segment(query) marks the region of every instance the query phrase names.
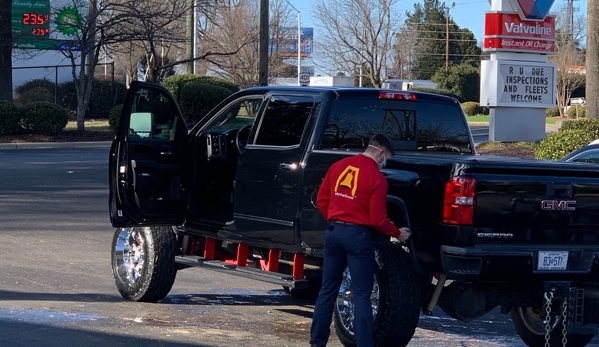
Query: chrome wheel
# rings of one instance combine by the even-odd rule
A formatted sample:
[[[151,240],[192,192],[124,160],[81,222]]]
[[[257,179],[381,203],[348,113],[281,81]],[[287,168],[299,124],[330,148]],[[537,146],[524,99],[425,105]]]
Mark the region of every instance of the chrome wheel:
[[[134,285],[143,277],[145,269],[146,249],[146,242],[143,233],[138,231],[137,228],[124,228],[119,231],[117,242],[114,247],[114,253],[116,269],[116,273],[121,281],[125,284],[132,286]]]
[[[346,268],[343,274],[343,279],[339,291],[337,300],[337,304],[335,308],[340,319],[341,327],[352,336],[354,333],[354,310],[353,299],[351,291],[351,275],[348,267]],[[374,275],[374,283],[370,298],[371,300],[371,305],[373,313],[373,321],[376,320],[379,308],[380,293],[379,286],[376,275]]]
[[[546,333],[546,316],[544,308],[542,309],[538,309],[530,307],[524,308],[517,308],[517,312],[523,324],[531,333],[544,336]],[[558,325],[560,321],[559,317],[551,316],[549,324],[550,326],[550,332]]]

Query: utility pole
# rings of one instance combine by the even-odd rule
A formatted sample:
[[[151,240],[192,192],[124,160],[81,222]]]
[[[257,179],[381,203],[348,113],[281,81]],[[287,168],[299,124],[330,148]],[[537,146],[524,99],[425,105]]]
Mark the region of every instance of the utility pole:
[[[12,101],[12,36],[11,25],[12,1],[0,1],[0,100]]]
[[[187,34],[186,47],[186,57],[188,61],[186,64],[187,65],[186,69],[188,74],[194,74],[194,67],[195,63],[193,59],[195,55],[194,51],[195,47],[195,38],[197,34],[194,30],[195,28],[195,13],[196,9],[194,0],[187,0],[186,5],[188,9],[186,19],[186,30]]]
[[[567,9],[566,7],[567,12],[566,16],[567,20],[567,28],[570,39],[574,39],[574,14],[576,10],[574,7],[574,1],[579,1],[577,0],[567,0]]]
[[[269,0],[261,0],[260,5],[260,29],[259,68],[259,85],[268,85],[268,64],[269,42]]]
[[[301,37],[301,15],[300,11],[287,0],[285,0],[288,4],[290,6],[297,12],[298,16],[298,21],[297,42],[297,78],[298,86],[301,86],[301,46],[302,48],[301,42],[302,44]]]
[[[587,1],[587,37],[586,72],[586,117],[598,119],[599,117],[599,89],[599,1]]]
[[[454,7],[456,2],[452,2],[449,6],[448,4],[447,7],[445,2],[443,2],[441,6],[446,10],[446,16],[445,14],[446,24],[446,47],[445,66],[446,74],[448,74],[449,70],[449,15],[450,9]]]

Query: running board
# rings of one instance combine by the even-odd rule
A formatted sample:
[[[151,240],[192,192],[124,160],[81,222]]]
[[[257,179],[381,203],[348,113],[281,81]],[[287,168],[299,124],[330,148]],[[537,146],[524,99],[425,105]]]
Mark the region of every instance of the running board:
[[[234,264],[218,260],[208,259],[198,256],[176,256],[175,261],[180,264],[193,267],[203,267],[212,270],[230,274],[236,276],[258,280],[264,282],[280,285],[292,289],[304,289],[308,288],[308,281],[304,279],[302,280],[293,280],[293,275],[287,275],[275,272],[262,270],[254,267],[238,266]]]

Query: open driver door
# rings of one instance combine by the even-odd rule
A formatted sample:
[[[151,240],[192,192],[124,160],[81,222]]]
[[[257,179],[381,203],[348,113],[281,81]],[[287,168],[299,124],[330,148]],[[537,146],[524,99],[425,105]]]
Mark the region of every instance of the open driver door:
[[[130,86],[123,106],[117,133],[110,150],[109,169],[110,194],[109,199],[110,216],[113,227],[124,227],[144,225],[182,225],[188,201],[188,193],[185,177],[185,163],[188,132],[182,116],[172,96],[165,88],[153,83],[133,82]]]

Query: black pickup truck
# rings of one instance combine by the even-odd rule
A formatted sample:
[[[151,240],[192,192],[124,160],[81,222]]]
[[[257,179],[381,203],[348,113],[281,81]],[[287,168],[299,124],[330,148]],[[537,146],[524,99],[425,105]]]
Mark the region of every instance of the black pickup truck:
[[[468,323],[498,306],[504,314],[510,313],[519,336],[528,346],[586,346],[595,335],[599,319],[599,174],[588,165],[477,155],[463,111],[456,99],[427,93],[361,88],[258,87],[242,90],[222,102],[189,131],[171,94],[157,84],[132,83],[124,104],[117,136],[110,151],[109,168],[110,187],[109,208],[111,224],[116,228],[112,246],[112,265],[117,289],[126,300],[159,301],[169,293],[179,269],[196,266],[281,285],[295,297],[313,296],[320,286],[325,221],[315,204],[316,193],[330,164],[344,157],[363,152],[372,134],[382,132],[391,137],[398,151],[383,170],[389,184],[387,213],[397,226],[409,226],[413,233],[408,245],[381,235],[375,242],[377,265],[372,300],[376,346],[405,346],[412,339],[421,312],[429,315],[437,305],[454,318]],[[334,314],[335,330],[343,345],[354,347],[351,275],[346,271]]]

